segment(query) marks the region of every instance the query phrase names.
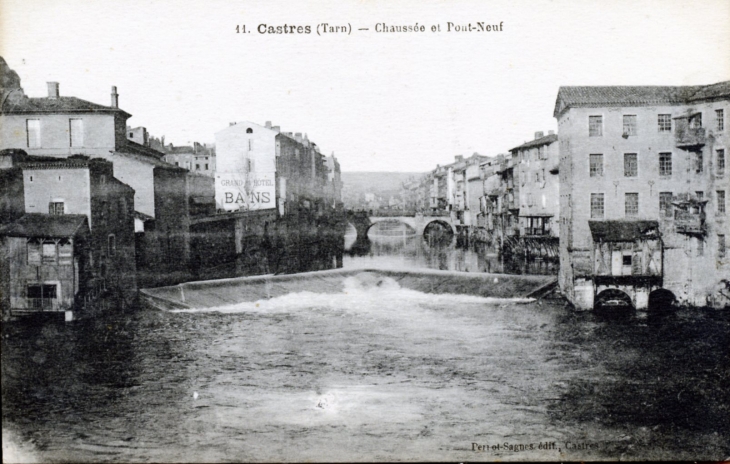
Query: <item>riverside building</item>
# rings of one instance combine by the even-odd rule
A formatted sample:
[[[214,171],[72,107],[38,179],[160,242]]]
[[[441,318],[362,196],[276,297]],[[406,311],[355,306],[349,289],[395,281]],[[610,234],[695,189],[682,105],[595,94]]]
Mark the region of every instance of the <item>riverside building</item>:
[[[577,308],[589,309],[609,298],[630,302],[636,309],[647,309],[654,301],[675,299],[681,304],[721,307],[730,305],[730,257],[727,250],[728,231],[727,198],[730,187],[730,171],[727,167],[727,156],[730,145],[727,121],[730,98],[730,81],[707,86],[587,87],[560,87],[553,116],[558,120],[560,153],[560,288]]]

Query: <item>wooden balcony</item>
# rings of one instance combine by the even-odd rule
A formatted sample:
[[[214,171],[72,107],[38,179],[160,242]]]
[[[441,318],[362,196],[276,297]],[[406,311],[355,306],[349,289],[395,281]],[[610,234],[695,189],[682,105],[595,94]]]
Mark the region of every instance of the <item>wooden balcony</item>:
[[[677,233],[696,235],[705,235],[705,225],[699,214],[684,213],[686,214],[679,214],[675,220],[675,229]]]
[[[689,150],[698,149],[706,144],[706,134],[705,129],[701,127],[697,128],[685,127],[678,126],[675,132],[675,143],[678,148]]]

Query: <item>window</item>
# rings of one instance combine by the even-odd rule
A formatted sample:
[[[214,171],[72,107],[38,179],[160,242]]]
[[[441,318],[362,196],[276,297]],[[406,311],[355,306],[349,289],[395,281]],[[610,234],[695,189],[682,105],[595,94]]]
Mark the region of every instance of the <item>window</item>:
[[[717,192],[716,190],[717,206],[717,214],[720,215],[724,215],[726,212],[726,208],[725,191],[723,190],[718,190]]]
[[[30,148],[37,148],[41,147],[41,136],[40,129],[41,131],[40,123],[40,119],[26,119],[27,139],[27,146]]]
[[[659,175],[663,177],[671,177],[672,173],[672,153],[659,153]]]
[[[671,115],[669,114],[659,114],[658,117],[658,128],[659,132],[671,132]]]
[[[702,201],[704,198],[704,192],[702,191],[696,191],[695,193],[697,200]]]
[[[41,265],[41,241],[37,240],[29,240],[27,244],[27,249],[28,255],[27,257],[29,265]]]
[[[196,170],[200,170],[200,164],[195,163],[197,164],[195,166]]]
[[[69,265],[72,264],[73,247],[71,242],[67,240],[63,240],[59,245],[58,250],[59,264]]]
[[[63,215],[65,210],[63,201],[58,201],[54,202],[50,202],[49,205],[49,214],[52,215]]]
[[[539,171],[535,173],[535,182],[538,183],[540,182],[540,173]]]
[[[725,235],[723,234],[718,234],[718,257],[723,258],[726,256],[726,244]]]
[[[591,154],[589,162],[590,162],[590,177],[598,177],[603,175],[603,154]]]
[[[690,128],[695,129],[701,128],[702,126],[702,113],[697,113],[691,117],[689,122]]]
[[[109,256],[114,256],[116,252],[116,244],[115,235],[111,234],[108,237],[108,252]]]
[[[634,217],[638,216],[639,208],[639,193],[625,193],[625,213],[626,217]]]
[[[719,131],[724,131],[724,110],[722,109],[717,109],[719,110],[715,110],[716,118],[716,130]]]
[[[602,116],[599,115],[595,116],[589,116],[589,136],[592,137],[602,136]]]
[[[133,132],[130,132],[129,134],[129,138],[133,138],[134,136]]]
[[[628,136],[637,135],[637,129],[636,122],[637,124],[637,119],[636,115],[623,115],[623,135]]]
[[[42,264],[55,264],[57,259],[56,254],[56,244],[53,242],[44,242],[41,247],[41,260]]]
[[[697,173],[702,173],[703,171],[703,154],[700,152],[695,152],[693,155],[693,170]]]
[[[632,264],[632,255],[628,254],[622,256],[622,262],[623,266],[631,266]]]
[[[541,173],[542,181],[544,182],[546,178],[545,175],[545,171],[544,167],[541,171]]]
[[[32,284],[27,286],[27,298],[32,308],[39,309],[43,309],[45,305],[48,309],[52,306],[52,302],[49,301],[57,298],[57,284]],[[44,306],[44,300],[50,300],[46,302]]]
[[[209,170],[209,165],[207,164],[205,164],[205,169],[206,171]]]
[[[253,129],[251,128],[247,128],[246,132],[247,134],[251,134],[253,133]]]
[[[638,168],[637,153],[625,153],[624,156],[624,177],[637,177],[638,173]]]
[[[83,119],[70,119],[69,124],[70,146],[73,147],[83,147],[84,141],[84,134]]]
[[[672,192],[659,192],[659,202],[660,216],[667,218],[672,218],[673,214],[672,200],[673,196]]]
[[[723,149],[717,149],[716,152],[717,163],[716,165],[717,175],[724,175],[725,171],[725,150]]]
[[[604,193],[591,193],[591,219],[602,219],[604,216]]]

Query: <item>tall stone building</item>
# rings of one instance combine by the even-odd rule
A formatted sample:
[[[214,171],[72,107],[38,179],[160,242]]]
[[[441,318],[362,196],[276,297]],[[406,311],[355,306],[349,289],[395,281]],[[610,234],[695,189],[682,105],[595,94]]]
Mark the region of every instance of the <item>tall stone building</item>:
[[[727,215],[727,196],[730,189],[730,172],[727,167],[727,155],[730,144],[727,121],[730,98],[730,81],[704,86],[652,87],[560,87],[554,113],[559,125],[560,162],[560,287],[577,308],[590,309],[597,303],[628,301],[638,309],[648,308],[654,300],[676,299],[681,304],[722,307],[730,304],[730,258],[727,251],[727,237],[730,230]]]

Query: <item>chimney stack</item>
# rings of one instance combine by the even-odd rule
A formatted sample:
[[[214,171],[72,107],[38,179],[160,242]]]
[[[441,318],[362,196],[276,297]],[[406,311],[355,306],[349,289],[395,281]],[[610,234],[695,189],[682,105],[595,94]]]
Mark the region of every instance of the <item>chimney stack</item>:
[[[118,102],[119,98],[119,96],[117,92],[117,88],[116,86],[112,86],[111,91],[111,107],[114,108],[119,108]]]
[[[295,139],[300,142],[302,141],[302,134],[300,133],[295,133],[294,136]]]
[[[544,132],[542,131],[539,131],[535,132],[535,140],[536,140],[543,137],[544,136]]]
[[[280,126],[272,126],[272,130],[278,133],[280,132]]]
[[[267,121],[265,122],[265,126],[267,129],[271,129],[272,127],[272,123],[271,121]]]
[[[463,160],[463,155],[456,155],[455,157],[455,161],[458,162],[462,162]]]
[[[554,130],[549,130],[548,133],[548,135],[554,135],[555,131],[554,133]]]
[[[48,98],[59,98],[60,94],[59,93],[59,83],[57,82],[47,82],[48,90]]]

